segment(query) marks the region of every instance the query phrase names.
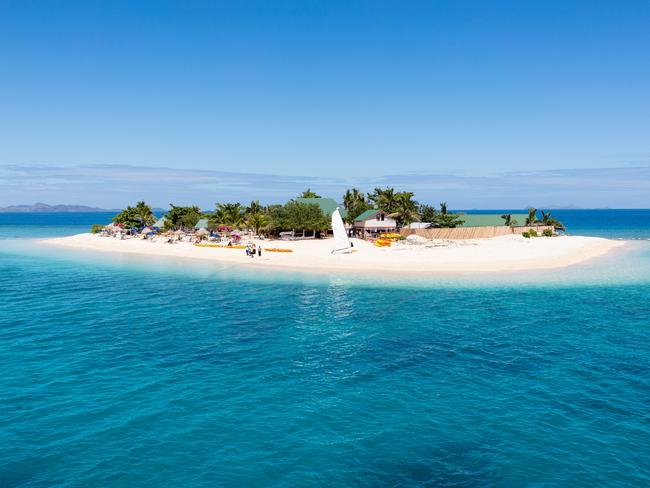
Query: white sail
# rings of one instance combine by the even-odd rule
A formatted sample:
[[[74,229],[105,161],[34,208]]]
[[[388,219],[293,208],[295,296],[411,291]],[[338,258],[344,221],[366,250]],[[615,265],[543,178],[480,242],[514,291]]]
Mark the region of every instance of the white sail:
[[[334,236],[334,248],[332,253],[339,252],[349,252],[351,249],[351,245],[341,216],[338,208],[338,206],[332,214],[332,218],[331,223]]]

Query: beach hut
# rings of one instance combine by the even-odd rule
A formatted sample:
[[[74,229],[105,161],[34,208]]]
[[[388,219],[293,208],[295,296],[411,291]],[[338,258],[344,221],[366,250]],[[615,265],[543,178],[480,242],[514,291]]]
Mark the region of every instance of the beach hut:
[[[166,222],[166,218],[167,217],[163,216],[157,220],[153,225],[153,227],[156,227],[160,229],[164,228],[165,222]]]
[[[355,232],[363,237],[373,237],[382,232],[394,232],[397,228],[397,223],[395,219],[391,217],[384,211],[376,209],[372,209],[364,212],[355,218],[353,225]]]
[[[206,218],[201,218],[203,219],[199,219],[195,226],[194,225],[195,230],[205,229],[206,231],[208,228],[208,219]]]

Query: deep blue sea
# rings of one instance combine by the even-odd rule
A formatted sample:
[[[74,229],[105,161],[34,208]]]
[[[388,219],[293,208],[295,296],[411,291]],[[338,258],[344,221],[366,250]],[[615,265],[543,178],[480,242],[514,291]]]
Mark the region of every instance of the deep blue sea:
[[[455,486],[478,487],[559,486],[650,486],[650,210],[608,211],[557,211],[553,213],[568,225],[568,232],[634,240],[621,252],[561,271],[488,275],[441,276],[406,280],[256,271],[223,265],[64,250],[39,244],[38,238],[78,233],[110,219],[111,214],[0,214],[0,487],[157,486]]]

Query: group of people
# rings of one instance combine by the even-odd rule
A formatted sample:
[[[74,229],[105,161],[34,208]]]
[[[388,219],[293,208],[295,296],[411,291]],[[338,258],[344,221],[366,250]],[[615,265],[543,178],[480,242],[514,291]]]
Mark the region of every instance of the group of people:
[[[257,253],[258,258],[262,256],[262,245],[248,244],[246,247],[246,255],[252,258],[254,258]]]

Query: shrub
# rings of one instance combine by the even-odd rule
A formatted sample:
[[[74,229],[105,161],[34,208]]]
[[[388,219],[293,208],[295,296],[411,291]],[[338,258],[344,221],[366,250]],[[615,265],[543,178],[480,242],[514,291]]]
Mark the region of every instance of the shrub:
[[[529,232],[530,231],[525,231],[521,233],[522,237],[526,238],[530,238],[531,236]]]
[[[102,224],[93,224],[91,228],[91,233],[95,234],[101,232],[104,228],[105,226]]]
[[[531,228],[528,232],[530,237],[537,237],[538,235],[536,230],[532,229]]]
[[[553,235],[553,231],[550,229],[544,229],[542,233],[543,236],[548,237],[552,237]]]

